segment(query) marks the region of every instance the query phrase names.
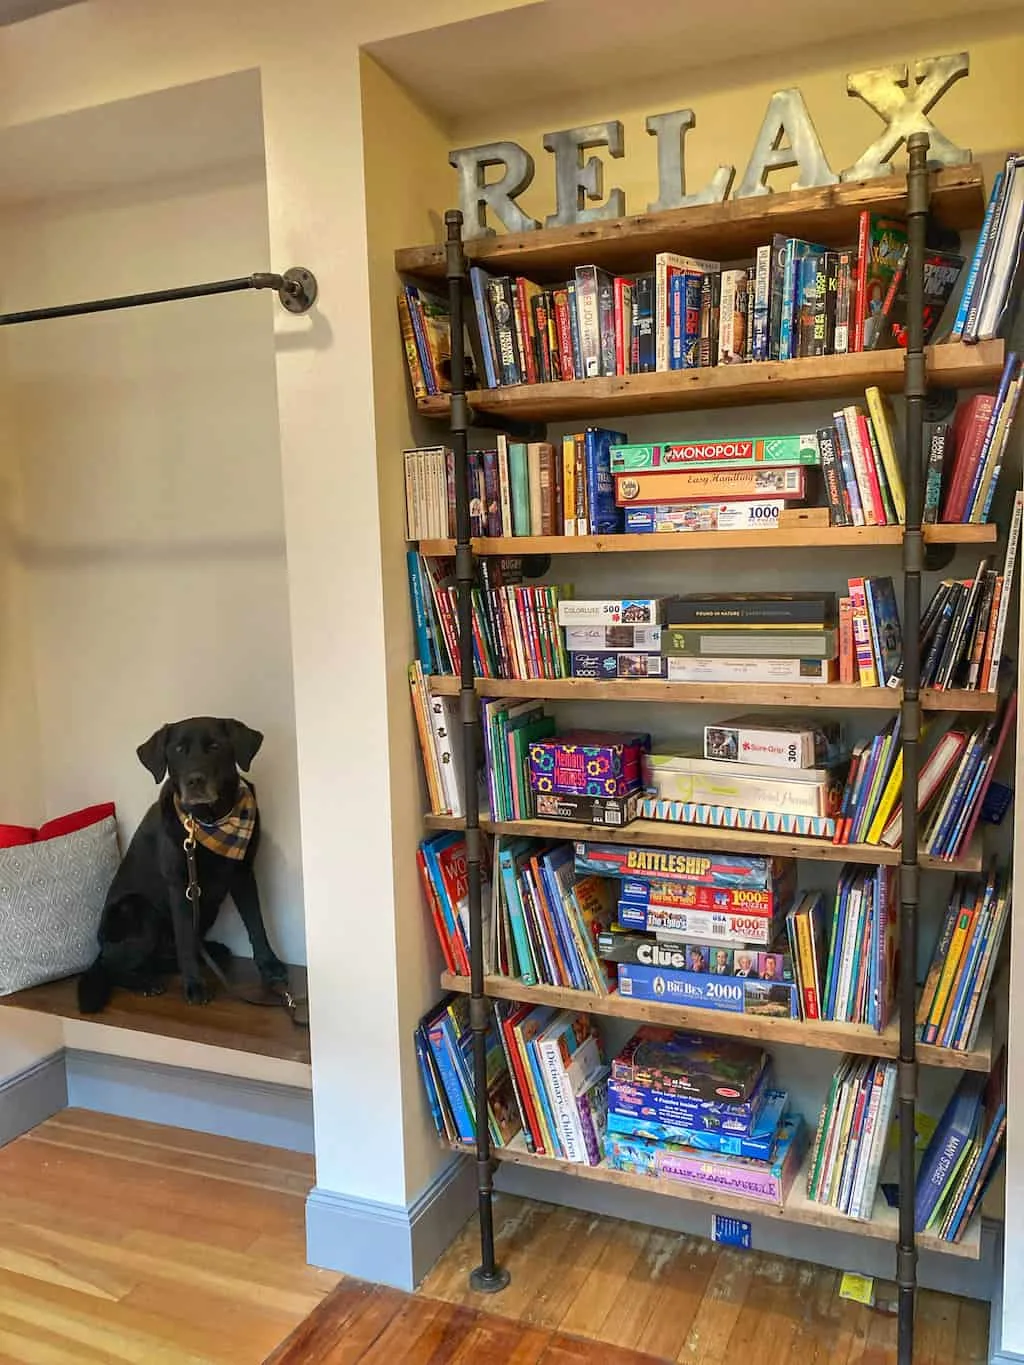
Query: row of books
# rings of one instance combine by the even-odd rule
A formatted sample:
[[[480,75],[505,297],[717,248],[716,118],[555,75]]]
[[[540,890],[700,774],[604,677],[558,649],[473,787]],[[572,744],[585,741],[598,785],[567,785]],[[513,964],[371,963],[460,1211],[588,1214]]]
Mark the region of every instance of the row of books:
[[[805,1000],[809,992],[817,997],[822,1018],[836,1022],[863,1023],[882,1033],[889,1023],[895,987],[896,919],[898,892],[896,869],[883,867],[871,868],[843,866],[834,896],[831,926],[826,935],[816,932],[816,911],[825,914],[823,897],[807,907],[807,925],[810,935],[809,961],[801,957],[800,983]],[[827,958],[823,956],[826,942],[828,946]]]
[[[1015,284],[1020,262],[1022,234],[1024,230],[1024,157],[1012,152],[994,180],[982,226],[952,330],[952,339],[972,343],[1004,334],[1007,327],[1009,306],[1015,295]]]
[[[468,996],[448,995],[420,1021],[415,1032],[417,1058],[437,1133],[448,1143],[473,1143],[476,1135],[476,1111],[473,1057],[473,1038],[470,1024]],[[493,1020],[486,1036],[487,1062],[487,1125],[491,1143],[497,1147],[507,1145],[520,1130],[521,1124],[513,1092],[503,1042]]]
[[[1006,1078],[1006,1053],[1002,1050],[989,1076],[965,1072],[943,1112],[919,1164],[915,1185],[915,1232],[933,1231],[943,1242],[958,1243],[998,1169],[1004,1154],[1007,1111]]]
[[[1015,498],[1001,574],[992,568],[990,556],[983,558],[973,579],[963,580],[945,579],[939,585],[922,614],[921,625],[921,685],[941,690],[951,688],[996,692],[1003,655],[1003,645],[1018,555],[1024,502],[1024,493],[1017,491]]]
[[[977,393],[959,405],[951,423],[939,422],[930,429],[923,518],[926,523],[938,520],[944,523],[983,523],[988,521],[1024,383],[1020,356],[1011,351],[1006,358],[996,394]]]
[[[839,660],[839,682],[846,684],[860,683],[863,687],[898,686],[902,672],[902,632],[893,579],[887,576],[848,579],[848,595],[838,599],[838,637],[835,644]],[[796,635],[793,642],[798,646],[802,637]]]
[[[992,866],[984,877],[967,876],[955,878],[942,928],[938,935],[919,1005],[917,1019],[921,1041],[959,1050],[971,1050],[976,1041],[990,984],[994,975],[1010,909],[1011,891],[1008,876]]]
[[[419,399],[451,391],[451,333],[449,299],[421,286],[406,283],[398,296],[399,324],[414,396]],[[471,379],[475,380],[476,373],[472,351],[467,349],[465,358]]]
[[[896,1091],[896,1062],[852,1055],[844,1057],[832,1077],[826,1101],[822,1109],[808,1167],[807,1195],[811,1201],[831,1207],[853,1219],[868,1220],[872,1218]]]

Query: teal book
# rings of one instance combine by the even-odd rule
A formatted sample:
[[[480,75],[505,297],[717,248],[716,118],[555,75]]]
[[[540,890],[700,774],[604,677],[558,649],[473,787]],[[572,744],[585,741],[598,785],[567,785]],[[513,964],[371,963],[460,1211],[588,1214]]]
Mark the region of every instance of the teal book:
[[[513,523],[513,535],[531,535],[531,524],[527,448],[526,443],[509,441],[508,446],[509,477]]]

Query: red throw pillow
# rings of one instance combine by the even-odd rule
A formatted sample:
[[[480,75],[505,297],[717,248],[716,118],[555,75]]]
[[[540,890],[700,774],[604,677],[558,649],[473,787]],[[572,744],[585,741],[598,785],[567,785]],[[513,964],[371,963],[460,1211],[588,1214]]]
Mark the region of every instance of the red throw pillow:
[[[0,849],[15,847],[33,843],[36,838],[36,831],[31,828],[0,824]]]
[[[75,812],[58,817],[45,823],[36,833],[36,841],[42,841],[71,834],[115,815],[115,807],[113,803],[106,803],[85,808]]]

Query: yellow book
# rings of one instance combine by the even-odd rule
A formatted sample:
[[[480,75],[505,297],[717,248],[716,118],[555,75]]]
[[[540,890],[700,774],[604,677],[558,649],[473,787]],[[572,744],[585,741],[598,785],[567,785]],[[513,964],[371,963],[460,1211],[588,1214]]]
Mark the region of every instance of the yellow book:
[[[863,842],[870,844],[880,843],[881,834],[887,823],[901,792],[903,775],[903,752],[901,747],[896,759],[893,770],[882,794],[874,817],[865,835]]]
[[[906,510],[904,486],[892,434],[891,408],[878,387],[872,386],[865,391],[872,426],[877,438],[887,480],[898,522],[905,525]]]
[[[562,437],[563,533],[567,536],[574,536],[577,532],[575,475],[576,477],[575,438],[572,434]]]
[[[801,991],[800,1005],[802,1017],[807,1018],[807,1000],[810,988],[817,999],[818,991],[814,970],[814,955],[811,943],[811,933],[805,897],[805,904],[798,908],[794,916],[795,922],[799,963],[799,972]]]
[[[432,730],[427,712],[426,682],[419,661],[409,664],[408,675],[415,720],[432,814],[439,814],[447,811],[447,804],[441,792],[439,776],[436,771],[436,755]]]
[[[925,1028],[924,1042],[932,1042],[937,1035],[977,911],[977,902],[964,910],[959,913]]]

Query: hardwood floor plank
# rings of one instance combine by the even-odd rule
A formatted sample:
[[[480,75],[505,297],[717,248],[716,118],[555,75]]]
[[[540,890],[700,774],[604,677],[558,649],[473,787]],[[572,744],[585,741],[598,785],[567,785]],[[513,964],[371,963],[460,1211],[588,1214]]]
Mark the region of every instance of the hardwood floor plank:
[[[342,1280],[310,1315],[306,1317],[278,1347],[266,1361],[265,1365],[310,1365],[316,1358],[324,1358],[347,1330],[350,1322],[362,1311],[375,1291],[375,1287],[362,1281]],[[312,1352],[315,1344],[320,1356],[315,1358]]]
[[[307,1176],[311,1186],[315,1179],[315,1163],[312,1155],[140,1120],[129,1120],[130,1126],[120,1116],[69,1107],[52,1116],[32,1131],[35,1136],[55,1129],[90,1133],[98,1136],[107,1134],[139,1144],[157,1146],[172,1159],[175,1152],[212,1156],[223,1162],[235,1162],[244,1166],[262,1168],[276,1172],[287,1171]]]
[[[956,1365],[985,1365],[989,1357],[989,1338],[990,1305],[973,1300],[961,1299],[959,1303],[959,1313],[956,1327],[955,1346]]]
[[[172,1209],[155,1212],[135,1206],[117,1208],[116,1220],[112,1219],[109,1202],[86,1197],[79,1199],[77,1208],[65,1202],[43,1200],[43,1191],[37,1188],[38,1199],[21,1198],[0,1192],[0,1219],[32,1226],[45,1227],[56,1225],[85,1237],[95,1237],[108,1241],[120,1241],[130,1230],[156,1227],[166,1235],[187,1235],[201,1238],[203,1244],[243,1251],[254,1243],[252,1229],[219,1222],[214,1209],[201,1223]],[[273,1232],[260,1235],[256,1242],[266,1235],[275,1245],[293,1229],[283,1221]],[[300,1215],[296,1220],[304,1246],[304,1232]]]
[[[526,1327],[490,1314],[478,1313],[474,1324],[444,1365],[483,1365],[490,1362],[500,1362],[504,1365],[537,1365],[553,1335],[548,1330],[537,1327]]]
[[[641,1258],[652,1230],[646,1226],[634,1223],[620,1223],[616,1235],[608,1241],[563,1318],[560,1326],[563,1332],[584,1337],[602,1339],[605,1325],[613,1306],[637,1261]]]
[[[201,1243],[148,1231],[132,1231],[123,1240],[122,1245],[130,1253],[137,1251],[147,1258],[154,1258],[185,1270],[200,1269],[211,1270],[229,1277],[249,1279],[258,1289],[273,1292],[294,1293],[304,1298],[312,1296],[319,1302],[338,1282],[338,1273],[302,1264],[290,1263],[271,1254],[263,1256],[206,1247]]]
[[[95,1256],[93,1251],[102,1245],[91,1239],[81,1238],[77,1247],[66,1247],[55,1241],[46,1229],[29,1227],[0,1221],[0,1269],[34,1280],[115,1302],[124,1297],[138,1283],[139,1275],[129,1267],[113,1268],[103,1265],[101,1256]]]
[[[918,1293],[915,1320],[915,1361],[920,1365],[959,1365],[957,1331],[962,1301],[956,1297],[922,1289]]]
[[[562,1334],[557,1334],[540,1358],[539,1365],[661,1365],[658,1358],[602,1342],[572,1338]]]
[[[264,1365],[356,1365],[402,1309],[408,1297],[398,1291],[376,1286],[354,1303],[349,1303],[345,1297],[336,1298],[343,1285],[325,1300],[315,1316],[321,1325],[321,1330],[287,1344]],[[341,1304],[342,1320],[336,1321],[336,1306]]]
[[[511,1283],[503,1292],[483,1302],[478,1298],[469,1301],[473,1307],[540,1326],[555,1326],[550,1320],[552,1309],[546,1292],[555,1287],[563,1272],[575,1260],[577,1243],[586,1228],[588,1215],[567,1207],[550,1208],[546,1220],[519,1254],[512,1246],[499,1254],[511,1274]],[[558,1301],[555,1310],[559,1319],[565,1314],[567,1303]]]
[[[541,1285],[520,1320],[538,1327],[561,1328],[565,1318],[587,1279],[618,1231],[618,1225],[613,1221],[582,1212],[575,1225],[571,1243],[571,1255],[552,1267],[552,1271]]]
[[[662,1265],[654,1265],[659,1293],[655,1311],[651,1313],[635,1344],[638,1350],[671,1360],[676,1359],[685,1341],[718,1262],[719,1248],[708,1239],[688,1235],[678,1236],[674,1254]]]
[[[788,1356],[815,1288],[814,1267],[773,1255],[761,1255],[757,1259],[754,1277],[729,1342],[729,1354],[749,1365],[772,1365]]]
[[[109,1357],[79,1343],[71,1343],[58,1333],[39,1326],[26,1330],[24,1323],[0,1314],[0,1359],[17,1361],[21,1365],[99,1365],[109,1365]]]
[[[722,1248],[716,1270],[676,1360],[685,1365],[717,1365],[728,1358],[728,1343],[747,1297],[754,1276],[755,1264],[750,1254]]]

